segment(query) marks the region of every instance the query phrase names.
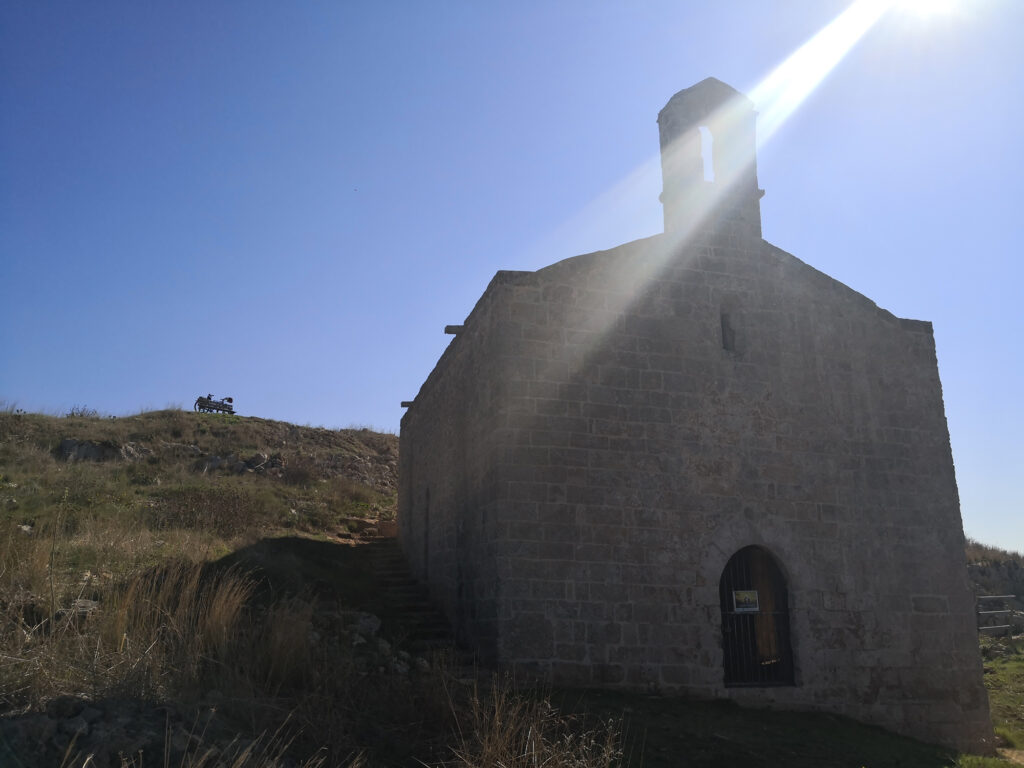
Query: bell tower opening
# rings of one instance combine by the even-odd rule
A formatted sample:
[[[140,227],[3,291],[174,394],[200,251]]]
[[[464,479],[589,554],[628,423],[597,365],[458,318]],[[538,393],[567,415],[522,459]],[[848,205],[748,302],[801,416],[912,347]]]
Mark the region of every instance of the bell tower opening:
[[[707,182],[714,182],[713,139],[710,130],[707,126],[700,126],[699,129],[701,145],[701,154],[703,166],[703,179]]]

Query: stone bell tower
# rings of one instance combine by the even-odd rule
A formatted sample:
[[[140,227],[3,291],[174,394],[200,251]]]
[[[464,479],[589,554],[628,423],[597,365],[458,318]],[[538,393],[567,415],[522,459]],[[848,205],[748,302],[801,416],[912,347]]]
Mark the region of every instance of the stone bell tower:
[[[757,237],[761,237],[760,199],[765,192],[758,188],[756,168],[756,112],[751,101],[733,88],[714,78],[708,78],[675,94],[658,115],[663,182],[660,199],[663,205],[665,231],[682,235],[706,228],[739,230]]]

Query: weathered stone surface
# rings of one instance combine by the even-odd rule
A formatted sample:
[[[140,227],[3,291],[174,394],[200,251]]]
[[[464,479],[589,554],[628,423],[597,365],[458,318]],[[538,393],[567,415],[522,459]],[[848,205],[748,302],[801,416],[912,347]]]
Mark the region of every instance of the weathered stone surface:
[[[120,448],[121,457],[128,461],[140,461],[152,455],[152,450],[138,443],[132,442],[126,442]]]
[[[61,441],[55,453],[58,458],[71,462],[78,461],[107,461],[122,458],[122,446],[110,441],[99,442],[66,438]]]
[[[760,238],[756,177],[742,169],[722,209],[688,210],[678,189],[666,205],[666,233],[529,272],[498,272],[402,419],[398,534],[411,564],[443,606],[461,637],[487,656],[560,683],[656,689],[847,714],[921,739],[980,750],[992,739],[964,560],[962,525],[930,323],[900,319]],[[720,580],[729,558],[751,544],[768,551],[784,574],[796,684],[776,687],[728,687],[724,681]],[[662,138],[713,103],[718,87],[700,91],[701,105],[676,96],[661,116]],[[662,157],[666,174],[680,162]],[[741,131],[753,148],[752,124]]]

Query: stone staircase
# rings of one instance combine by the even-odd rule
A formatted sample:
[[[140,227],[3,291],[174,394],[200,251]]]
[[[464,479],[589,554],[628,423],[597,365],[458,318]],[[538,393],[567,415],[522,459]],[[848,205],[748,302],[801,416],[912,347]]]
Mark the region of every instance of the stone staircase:
[[[444,615],[431,600],[427,588],[414,578],[396,539],[380,537],[362,544],[371,565],[381,592],[380,597],[386,614],[390,619],[392,633],[404,649],[413,654],[423,655],[439,651],[456,649],[455,639],[451,626]]]

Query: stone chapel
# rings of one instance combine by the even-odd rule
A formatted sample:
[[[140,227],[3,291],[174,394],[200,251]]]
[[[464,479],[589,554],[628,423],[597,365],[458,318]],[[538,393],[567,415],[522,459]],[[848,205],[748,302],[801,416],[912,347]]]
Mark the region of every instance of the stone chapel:
[[[498,271],[463,324],[445,329],[455,336],[409,407],[401,422],[399,536],[404,553],[464,642],[484,658],[558,685],[619,687],[842,714],[924,740],[963,749],[985,749],[992,736],[966,568],[959,505],[931,323],[896,317],[870,300],[762,239],[753,104],[729,86],[710,78],[674,95],[658,116],[663,178],[664,233],[611,249],[570,258],[534,272]]]

